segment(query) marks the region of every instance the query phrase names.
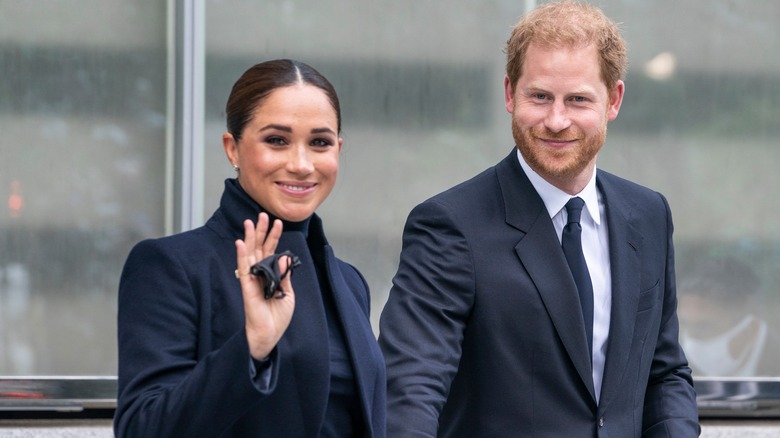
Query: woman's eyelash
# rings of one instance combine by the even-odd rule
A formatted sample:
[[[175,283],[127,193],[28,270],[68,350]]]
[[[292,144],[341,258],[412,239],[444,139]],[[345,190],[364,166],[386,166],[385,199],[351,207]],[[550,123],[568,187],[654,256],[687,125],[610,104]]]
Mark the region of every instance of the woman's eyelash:
[[[286,141],[282,138],[277,136],[270,136],[265,139],[265,142],[272,144],[284,144],[285,142]]]
[[[323,138],[319,138],[312,141],[312,143],[316,146],[329,146],[333,144],[333,142],[328,139]]]

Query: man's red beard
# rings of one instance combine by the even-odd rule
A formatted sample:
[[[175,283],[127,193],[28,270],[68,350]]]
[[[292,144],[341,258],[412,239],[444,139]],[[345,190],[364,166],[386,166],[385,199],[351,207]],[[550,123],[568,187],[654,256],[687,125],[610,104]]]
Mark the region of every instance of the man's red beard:
[[[563,131],[555,133],[545,129],[532,128],[525,130],[519,127],[513,118],[512,127],[513,137],[523,157],[532,169],[541,175],[566,180],[574,178],[581,174],[593,160],[602,147],[606,137],[606,127],[596,135],[587,137],[575,127],[570,127]],[[545,140],[566,141],[577,141],[575,148],[569,147],[558,150],[543,145],[540,138]]]

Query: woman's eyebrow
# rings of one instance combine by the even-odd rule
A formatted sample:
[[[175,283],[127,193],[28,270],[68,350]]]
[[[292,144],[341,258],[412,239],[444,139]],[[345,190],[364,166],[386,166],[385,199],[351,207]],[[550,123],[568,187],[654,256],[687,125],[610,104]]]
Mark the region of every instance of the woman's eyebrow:
[[[330,133],[335,135],[335,132],[331,129],[327,127],[322,127],[324,128],[313,128],[311,131],[312,134],[321,133]]]
[[[263,131],[271,129],[279,130],[292,133],[292,128],[287,126],[274,124],[269,124],[259,129],[259,131]]]

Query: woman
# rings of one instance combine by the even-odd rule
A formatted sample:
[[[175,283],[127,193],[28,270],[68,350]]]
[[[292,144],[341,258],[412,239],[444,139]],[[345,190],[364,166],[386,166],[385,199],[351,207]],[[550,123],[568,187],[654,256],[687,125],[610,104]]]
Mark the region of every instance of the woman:
[[[203,227],[170,237],[143,241],[131,251],[120,280],[118,329],[119,343],[118,405],[114,422],[116,436],[257,437],[385,437],[385,365],[369,324],[369,294],[366,282],[355,268],[336,258],[323,233],[321,220],[314,212],[335,185],[341,146],[339,101],[331,84],[309,65],[287,59],[259,63],[245,72],[233,87],[226,108],[228,132],[223,135],[223,147],[238,178],[226,180],[220,207]],[[265,259],[265,268],[275,254],[281,282],[266,299],[267,276],[253,274],[251,268]]]

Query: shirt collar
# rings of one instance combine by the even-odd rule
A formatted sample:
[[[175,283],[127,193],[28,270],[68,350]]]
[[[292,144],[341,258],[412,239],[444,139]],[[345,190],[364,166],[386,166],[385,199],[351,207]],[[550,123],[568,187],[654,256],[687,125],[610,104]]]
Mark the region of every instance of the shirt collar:
[[[573,196],[559,189],[548,182],[537,173],[527,164],[518,149],[517,156],[521,166],[535,189],[542,199],[551,218],[559,213]],[[585,203],[585,209],[597,225],[601,224],[598,193],[596,186],[596,171],[593,175],[583,190],[579,193],[575,195],[583,199]]]

